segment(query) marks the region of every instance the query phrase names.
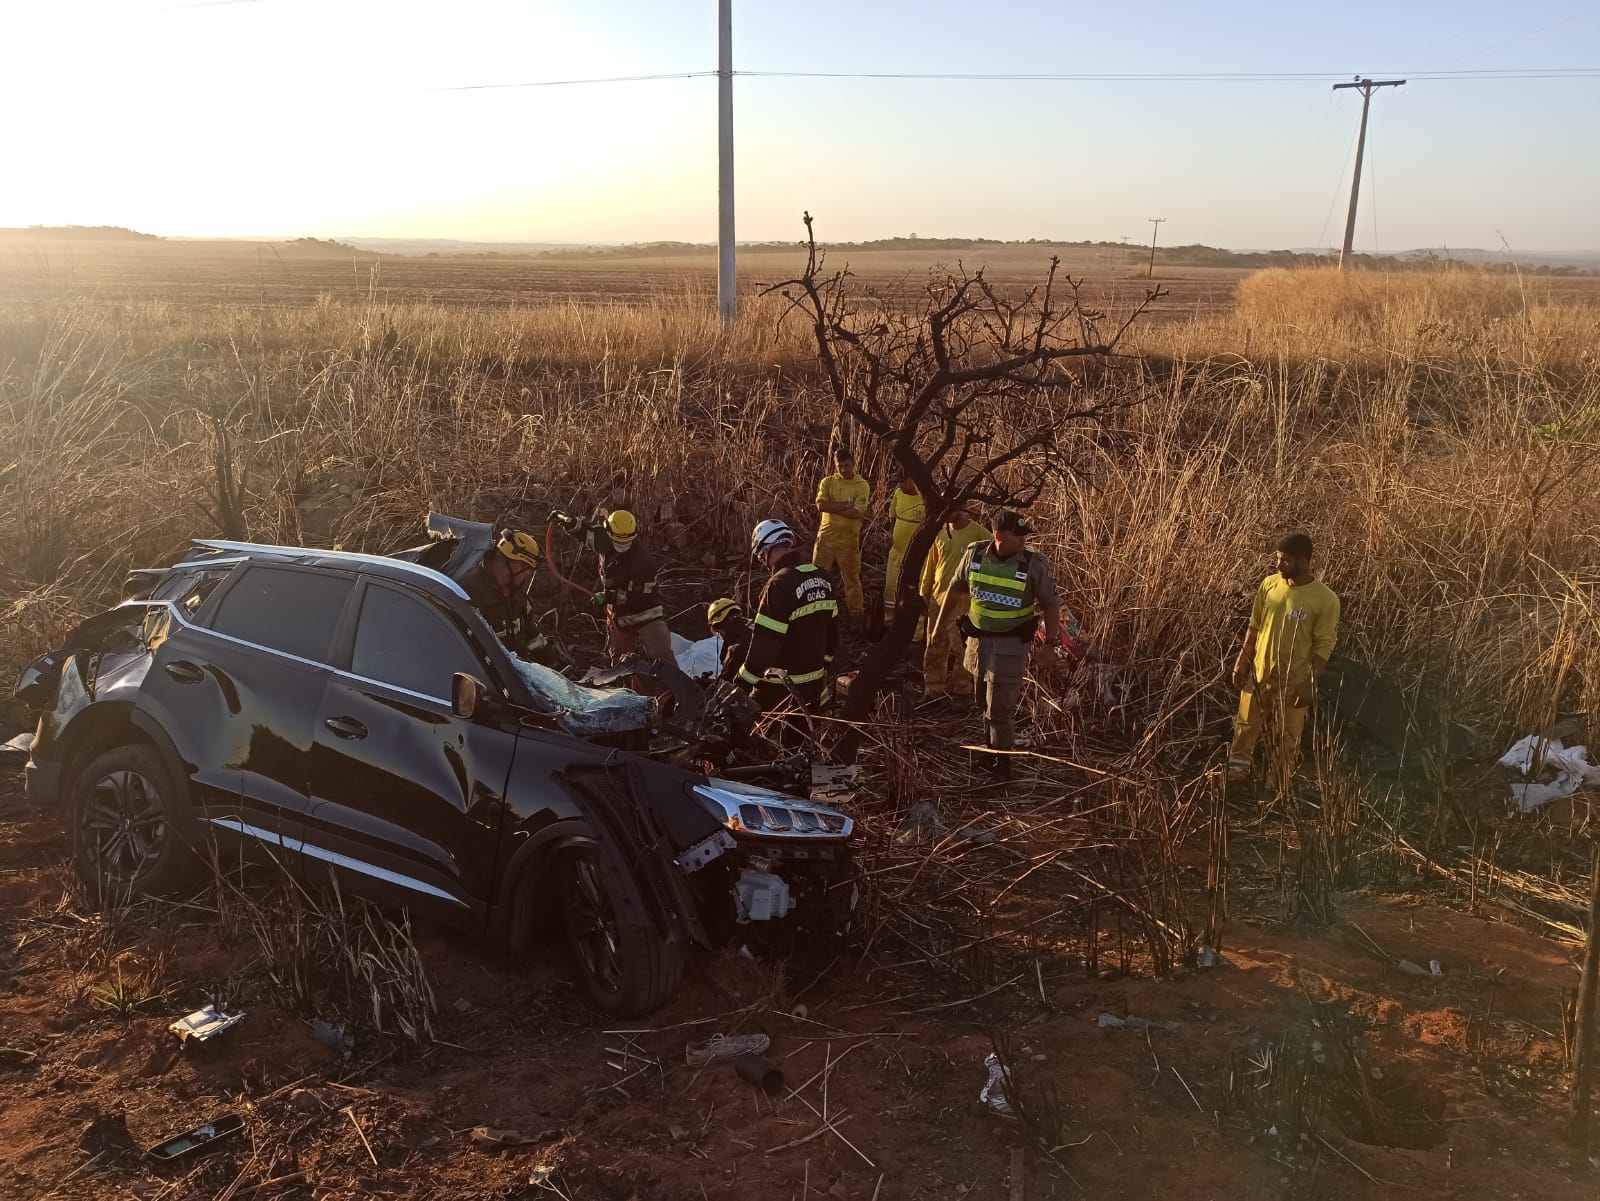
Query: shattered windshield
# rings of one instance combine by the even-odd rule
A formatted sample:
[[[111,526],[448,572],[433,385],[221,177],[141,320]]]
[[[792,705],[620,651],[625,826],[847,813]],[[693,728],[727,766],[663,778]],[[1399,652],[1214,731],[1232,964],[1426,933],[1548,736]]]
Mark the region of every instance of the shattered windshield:
[[[580,685],[552,669],[511,656],[520,676],[539,702],[542,710],[553,715],[564,730],[578,737],[590,737],[650,728],[655,707],[651,698],[624,688],[597,688]]]

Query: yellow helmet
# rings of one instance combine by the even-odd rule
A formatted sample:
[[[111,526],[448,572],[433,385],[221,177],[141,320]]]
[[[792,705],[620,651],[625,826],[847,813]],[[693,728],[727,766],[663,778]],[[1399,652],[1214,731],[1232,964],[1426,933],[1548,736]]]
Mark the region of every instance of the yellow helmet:
[[[626,510],[617,510],[609,514],[605,523],[612,542],[624,545],[633,542],[637,535],[637,523],[633,514]]]
[[[742,607],[732,598],[723,597],[710,602],[707,608],[707,625],[714,630],[726,619],[730,616],[742,613]]]
[[[535,538],[526,532],[505,529],[500,532],[497,548],[500,554],[510,560],[524,563],[537,569],[543,558],[541,549]]]

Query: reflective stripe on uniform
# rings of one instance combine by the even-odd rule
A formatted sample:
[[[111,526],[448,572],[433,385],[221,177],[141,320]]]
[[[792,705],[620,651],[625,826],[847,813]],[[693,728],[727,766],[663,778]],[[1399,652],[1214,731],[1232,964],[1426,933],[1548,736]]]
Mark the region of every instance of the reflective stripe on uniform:
[[[758,613],[755,620],[755,626],[768,629],[781,634],[787,633],[789,629],[789,624],[775,619],[765,614]]]
[[[807,563],[797,565],[793,568],[795,571],[803,573],[815,572],[819,569],[813,564]]]
[[[797,685],[809,683],[817,681],[823,678],[825,672],[819,669],[813,672],[796,674],[792,674],[788,677],[790,682]]]
[[[829,613],[836,614],[838,610],[837,601],[832,599],[826,599],[798,607],[791,613],[791,621],[810,615],[818,613]]]

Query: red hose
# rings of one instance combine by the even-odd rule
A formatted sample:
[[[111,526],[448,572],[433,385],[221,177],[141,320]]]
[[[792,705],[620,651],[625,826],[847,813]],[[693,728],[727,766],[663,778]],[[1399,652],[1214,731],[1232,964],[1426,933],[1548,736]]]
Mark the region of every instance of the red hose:
[[[556,526],[552,520],[547,527],[547,534],[545,546],[545,558],[553,575],[560,582],[587,598],[593,597],[593,590],[569,579],[561,573],[555,559],[553,545]]]

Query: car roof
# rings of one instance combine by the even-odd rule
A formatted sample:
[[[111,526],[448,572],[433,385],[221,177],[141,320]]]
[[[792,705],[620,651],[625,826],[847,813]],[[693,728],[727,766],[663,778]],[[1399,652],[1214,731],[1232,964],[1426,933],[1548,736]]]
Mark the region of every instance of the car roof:
[[[194,545],[223,553],[239,560],[284,563],[341,570],[427,587],[470,601],[469,596],[459,583],[440,572],[420,564],[384,556],[316,548],[282,546],[212,539],[194,539]],[[189,561],[196,566],[205,565],[209,560]]]

